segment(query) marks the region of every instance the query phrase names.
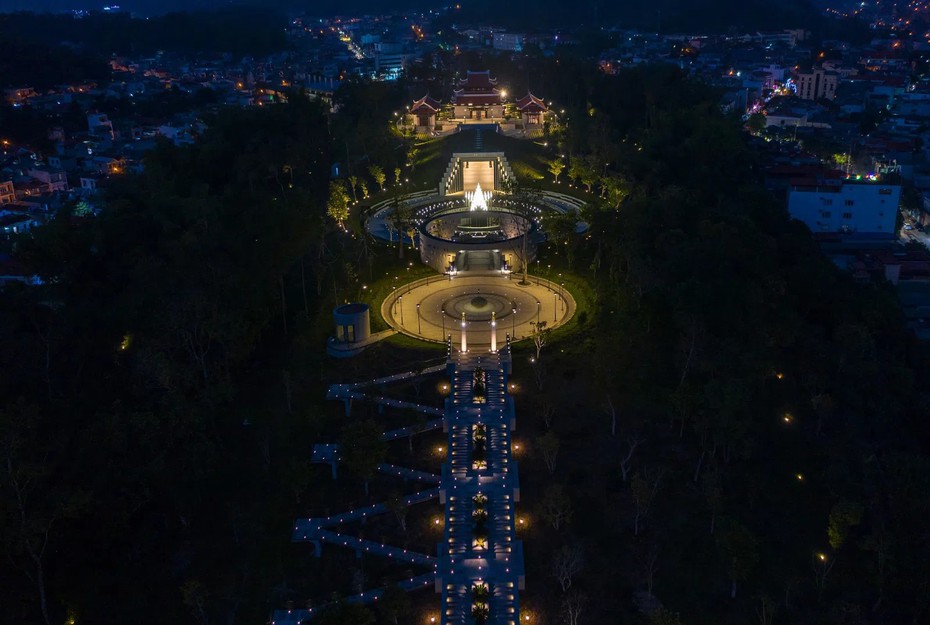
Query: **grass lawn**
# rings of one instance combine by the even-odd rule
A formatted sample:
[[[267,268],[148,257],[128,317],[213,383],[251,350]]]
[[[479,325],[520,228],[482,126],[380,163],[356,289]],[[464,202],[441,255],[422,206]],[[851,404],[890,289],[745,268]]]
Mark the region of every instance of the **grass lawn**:
[[[436,271],[420,262],[418,250],[405,249],[403,261],[398,258],[397,251],[393,246],[389,248],[385,245],[379,248],[374,260],[373,266],[375,267],[373,280],[364,282],[366,287],[361,292],[361,301],[368,304],[371,308],[370,319],[372,333],[386,330],[390,327],[381,315],[381,305],[395,288],[421,278],[438,275]],[[429,343],[417,341],[418,345],[429,345]]]

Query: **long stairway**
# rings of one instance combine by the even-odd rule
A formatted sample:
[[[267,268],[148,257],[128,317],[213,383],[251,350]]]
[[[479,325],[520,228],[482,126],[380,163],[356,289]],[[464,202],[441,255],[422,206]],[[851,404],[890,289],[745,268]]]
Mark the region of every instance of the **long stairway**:
[[[486,609],[488,624],[515,625],[519,622],[519,590],[524,586],[524,567],[521,542],[516,539],[514,505],[519,496],[519,485],[511,455],[511,433],[514,423],[513,402],[507,391],[507,367],[509,363],[509,348],[497,353],[471,352],[454,354],[450,357],[449,370],[452,388],[446,403],[444,427],[448,434],[449,449],[440,484],[440,499],[446,506],[445,542],[439,546],[436,574],[436,590],[441,593],[441,623],[463,625],[474,622],[473,614]],[[476,387],[476,371],[479,367],[484,372],[483,395]]]

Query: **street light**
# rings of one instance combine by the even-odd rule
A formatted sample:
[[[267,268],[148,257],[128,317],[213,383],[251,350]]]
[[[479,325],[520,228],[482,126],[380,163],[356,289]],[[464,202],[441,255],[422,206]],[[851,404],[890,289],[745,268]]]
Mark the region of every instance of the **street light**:
[[[403,309],[403,305],[402,301],[403,299],[403,295],[399,295],[400,308],[400,312],[401,322],[403,326],[404,324]]]
[[[539,324],[540,319],[541,301],[537,300],[537,327]]]
[[[512,334],[515,338],[515,320],[516,312],[517,312],[516,307],[512,308]]]
[[[444,306],[441,308],[441,312],[442,332],[442,336],[444,337],[446,336],[444,322],[445,317],[445,313]]]
[[[558,295],[553,289],[553,294],[554,298],[553,305],[554,310],[553,311],[553,322],[555,323],[557,320],[557,314],[558,308],[557,301]]]
[[[420,303],[416,303],[417,314],[418,330],[418,334],[422,333],[421,332],[420,311]]]

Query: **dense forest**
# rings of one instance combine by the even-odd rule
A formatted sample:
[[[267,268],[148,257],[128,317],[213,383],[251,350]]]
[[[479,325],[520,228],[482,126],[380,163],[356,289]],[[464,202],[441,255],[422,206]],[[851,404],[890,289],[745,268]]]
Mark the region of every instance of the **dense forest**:
[[[269,502],[288,482],[266,472],[270,432],[255,389],[268,382],[261,364],[319,308],[319,284],[329,260],[321,253],[329,232],[323,222],[331,156],[323,108],[295,96],[289,104],[265,110],[229,110],[210,120],[211,129],[194,148],[180,149],[164,144],[146,157],[146,172],[115,188],[100,218],[90,218],[76,206],[31,238],[17,242],[16,256],[45,279],[43,288],[4,291],[0,305],[2,341],[0,433],[3,473],[0,489],[0,534],[7,566],[0,567],[0,595],[4,622],[60,622],[72,611],[84,622],[177,622],[222,614],[233,621],[258,622],[265,617],[263,572],[265,535],[279,544],[283,527]],[[272,433],[288,441],[285,423]]]
[[[565,623],[567,606],[580,623],[827,623],[839,625],[924,622],[930,609],[930,549],[925,532],[930,474],[926,415],[927,351],[904,328],[900,308],[887,284],[857,284],[822,257],[807,231],[757,185],[757,165],[736,120],[719,113],[716,90],[692,82],[672,67],[634,69],[612,78],[562,57],[538,60],[528,69],[568,111],[551,138],[551,156],[568,155],[566,177],[589,189],[588,235],[562,234],[543,250],[545,262],[587,284],[592,296],[572,332],[554,336],[535,368],[517,351],[519,433],[530,449],[520,468],[525,509],[534,521],[525,538],[529,581],[524,602],[542,622]],[[116,186],[96,219],[76,208],[16,245],[15,256],[45,280],[39,288],[8,289],[0,295],[0,546],[9,565],[0,568],[2,619],[11,623],[126,622],[255,623],[288,598],[327,599],[331,584],[347,595],[355,582],[341,559],[316,561],[287,541],[291,518],[308,510],[328,510],[339,497],[371,502],[387,492],[374,480],[371,497],[350,470],[336,482],[305,462],[311,444],[358,436],[323,399],[336,366],[322,354],[330,306],[358,289],[360,270],[390,262],[366,237],[343,233],[326,215],[331,162],[346,158],[350,174],[364,183],[372,164],[387,172],[404,166],[403,139],[387,130],[403,92],[396,86],[352,82],[339,96],[343,108],[335,117],[295,94],[285,106],[219,112],[197,146],[161,146],[147,157],[145,172]],[[397,622],[387,611],[360,611],[331,617],[330,623]],[[401,368],[409,354],[399,349],[374,352],[370,366]],[[582,561],[566,582],[553,574],[553,563],[570,552]]]

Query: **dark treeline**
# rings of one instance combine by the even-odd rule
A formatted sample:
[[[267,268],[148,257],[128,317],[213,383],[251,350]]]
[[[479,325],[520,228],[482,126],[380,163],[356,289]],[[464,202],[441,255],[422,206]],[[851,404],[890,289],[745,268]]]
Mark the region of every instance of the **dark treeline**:
[[[55,44],[42,44],[0,37],[0,80],[3,87],[19,87],[28,86],[40,90],[63,84],[71,84],[81,80],[96,81],[106,80],[110,73],[110,68],[101,56],[83,53],[70,48]]]
[[[286,46],[284,28],[286,21],[283,15],[262,7],[241,6],[221,9],[170,13],[146,19],[133,17],[128,13],[95,13],[77,20],[69,15],[25,13],[0,14],[0,39],[27,39],[34,44],[53,46],[68,44],[88,53],[107,56],[114,54],[148,55],[159,51],[182,53],[229,53],[235,55],[264,55],[283,50]],[[34,68],[37,64],[29,63],[28,68]]]
[[[209,120],[210,129],[196,146],[180,149],[164,143],[147,156],[145,173],[117,183],[98,218],[89,217],[81,204],[15,247],[17,258],[46,281],[36,289],[9,289],[0,295],[0,370],[0,546],[5,564],[0,569],[0,599],[5,623],[61,623],[71,616],[81,622],[262,622],[267,615],[267,596],[280,570],[274,546],[286,547],[287,518],[277,516],[280,489],[290,489],[284,464],[269,466],[272,444],[277,457],[301,457],[300,436],[291,436],[297,416],[270,421],[263,406],[270,376],[276,398],[282,375],[272,345],[305,329],[322,304],[322,286],[330,261],[324,217],[331,154],[326,119],[321,107],[296,96],[287,104],[267,109],[227,110]]]

